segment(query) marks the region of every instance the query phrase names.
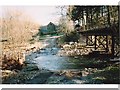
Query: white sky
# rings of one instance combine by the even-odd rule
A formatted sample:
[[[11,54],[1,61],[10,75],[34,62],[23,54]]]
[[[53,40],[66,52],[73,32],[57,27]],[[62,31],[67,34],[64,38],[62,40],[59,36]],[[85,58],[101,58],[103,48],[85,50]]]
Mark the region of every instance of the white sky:
[[[26,14],[30,16],[30,17],[41,25],[46,25],[50,22],[57,23],[59,19],[60,15],[60,14],[57,13],[60,11],[57,7],[56,9],[56,6],[8,6],[10,7],[5,7],[3,8],[16,9],[22,11]],[[4,13],[4,9],[2,9],[3,11]]]

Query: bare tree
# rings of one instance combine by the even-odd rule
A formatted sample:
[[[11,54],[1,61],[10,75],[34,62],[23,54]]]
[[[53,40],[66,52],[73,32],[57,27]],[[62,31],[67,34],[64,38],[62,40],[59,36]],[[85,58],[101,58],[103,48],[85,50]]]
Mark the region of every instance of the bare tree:
[[[3,39],[8,39],[6,40],[10,43],[8,44],[13,44],[18,43],[16,44],[21,44],[31,39],[32,38],[32,34],[31,32],[34,28],[35,30],[36,25],[37,24],[33,22],[30,18],[20,11],[16,10],[7,10],[4,15],[2,19],[3,24],[2,29],[2,35]]]
[[[20,47],[26,45],[26,42],[28,45],[31,38],[32,40],[34,33],[32,32],[36,29],[37,31],[39,27],[35,22],[32,21],[30,17],[26,15],[22,12],[18,10],[14,9],[10,9],[8,10],[9,9],[5,10],[1,18],[0,26],[2,26],[0,30],[1,34],[2,33],[1,37],[2,35],[2,41],[1,39],[0,43],[2,43],[2,50],[3,48],[2,55],[0,57],[0,61],[2,60],[2,68],[6,69],[10,68],[9,66],[10,64],[12,68],[19,68],[17,67],[21,66],[22,62],[25,60],[24,53],[25,50],[24,50]],[[14,65],[13,63],[14,61]],[[1,58],[2,56],[2,59]]]

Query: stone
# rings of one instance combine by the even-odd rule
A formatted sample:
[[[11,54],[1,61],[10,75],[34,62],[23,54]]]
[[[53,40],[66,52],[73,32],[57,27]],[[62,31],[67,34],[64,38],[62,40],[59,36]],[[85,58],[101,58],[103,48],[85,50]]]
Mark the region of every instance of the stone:
[[[25,71],[30,71],[39,70],[39,69],[36,64],[27,64],[27,66],[22,70]]]

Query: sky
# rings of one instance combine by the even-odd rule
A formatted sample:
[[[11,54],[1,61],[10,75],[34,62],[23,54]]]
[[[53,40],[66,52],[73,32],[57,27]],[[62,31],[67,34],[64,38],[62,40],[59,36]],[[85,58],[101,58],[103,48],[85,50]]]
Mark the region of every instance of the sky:
[[[4,7],[2,8],[16,9],[22,11],[33,19],[33,20],[41,25],[46,25],[50,22],[52,22],[56,24],[58,22],[61,15],[58,13],[60,10],[61,9],[55,8],[58,6],[10,6],[8,7]],[[2,9],[4,13],[4,11],[6,9]]]

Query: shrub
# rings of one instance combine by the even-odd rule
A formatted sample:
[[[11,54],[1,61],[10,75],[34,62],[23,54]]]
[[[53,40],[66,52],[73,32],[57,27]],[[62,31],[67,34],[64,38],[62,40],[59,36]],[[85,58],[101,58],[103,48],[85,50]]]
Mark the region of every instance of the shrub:
[[[79,36],[80,35],[76,32],[74,31],[70,33],[65,35],[64,37],[64,41],[67,42],[78,42]]]

